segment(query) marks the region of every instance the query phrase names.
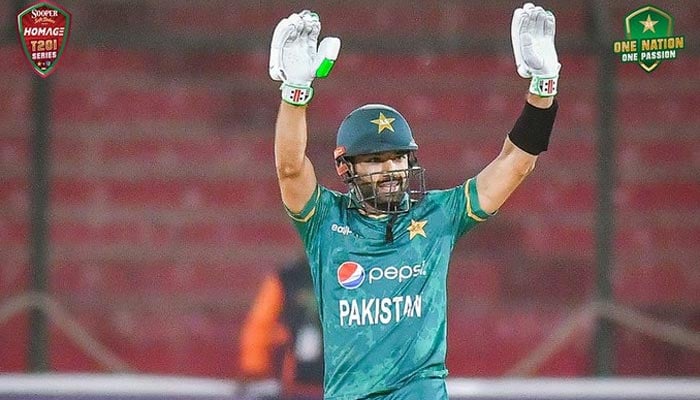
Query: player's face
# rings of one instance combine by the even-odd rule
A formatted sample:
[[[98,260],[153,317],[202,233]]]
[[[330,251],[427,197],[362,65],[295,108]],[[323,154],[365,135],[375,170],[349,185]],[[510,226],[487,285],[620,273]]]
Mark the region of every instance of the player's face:
[[[356,156],[354,162],[355,174],[362,177],[358,183],[358,187],[365,198],[372,198],[376,199],[377,204],[381,207],[394,203],[400,203],[403,199],[407,184],[409,163],[407,154],[394,151]]]

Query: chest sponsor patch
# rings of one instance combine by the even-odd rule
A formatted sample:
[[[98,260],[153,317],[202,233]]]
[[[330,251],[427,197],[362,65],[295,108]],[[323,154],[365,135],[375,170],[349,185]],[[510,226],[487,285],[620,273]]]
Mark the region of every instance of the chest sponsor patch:
[[[364,282],[366,274],[364,268],[358,263],[350,261],[343,262],[338,268],[337,273],[338,282],[344,289],[356,289]]]

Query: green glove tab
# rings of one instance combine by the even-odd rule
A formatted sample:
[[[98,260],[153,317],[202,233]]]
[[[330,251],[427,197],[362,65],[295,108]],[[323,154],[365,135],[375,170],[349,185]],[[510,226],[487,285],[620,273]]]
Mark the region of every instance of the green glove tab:
[[[323,60],[317,69],[315,75],[318,78],[326,78],[330,73],[335,63],[335,60],[327,59],[329,58],[324,58]]]

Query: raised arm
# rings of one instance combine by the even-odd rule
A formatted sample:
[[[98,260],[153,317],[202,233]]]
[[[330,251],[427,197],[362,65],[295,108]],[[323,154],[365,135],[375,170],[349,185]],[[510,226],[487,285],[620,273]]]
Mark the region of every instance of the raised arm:
[[[490,213],[497,211],[515,190],[534,169],[538,155],[529,153],[514,144],[510,135],[505,139],[503,147],[499,155],[477,175],[477,190],[479,194],[479,200],[481,207],[485,212]],[[547,118],[557,111],[550,109],[553,105],[553,98],[543,98],[528,94],[527,104],[533,107],[532,111],[542,110],[543,118]]]
[[[547,148],[557,109],[554,97],[557,93],[558,76],[560,67],[554,44],[555,26],[555,19],[552,13],[527,2],[523,7],[515,10],[511,27],[511,35],[517,70],[521,77],[532,79],[525,107],[508,136],[499,155],[477,175],[477,189],[481,207],[485,212],[492,213],[498,210],[519,185],[534,169],[538,155]]]
[[[329,74],[340,50],[340,40],[336,38],[325,38],[317,48],[317,42],[321,27],[318,15],[307,10],[295,13],[280,21],[274,31],[271,46],[269,72],[271,79],[283,82],[280,88],[282,100],[275,127],[275,144],[274,149],[277,175],[283,202],[291,212],[300,212],[313,194],[317,181],[313,167],[306,154],[307,139],[306,108],[313,95],[312,80],[317,77],[322,78]]]
[[[307,135],[306,116],[306,106],[295,106],[282,102],[280,106],[276,124],[274,150],[277,175],[283,203],[291,212],[300,212],[313,194],[317,181],[313,166],[306,154]]]

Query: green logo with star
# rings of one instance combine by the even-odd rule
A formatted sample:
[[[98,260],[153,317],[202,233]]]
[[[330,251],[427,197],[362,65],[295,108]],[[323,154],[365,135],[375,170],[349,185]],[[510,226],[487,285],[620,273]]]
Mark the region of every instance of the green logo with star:
[[[685,47],[685,36],[673,36],[674,19],[670,14],[654,6],[648,5],[630,12],[625,18],[625,26],[626,40],[613,42],[614,54],[620,54],[622,63],[638,63],[645,71],[650,73],[658,67],[662,61],[675,59],[679,50]]]

